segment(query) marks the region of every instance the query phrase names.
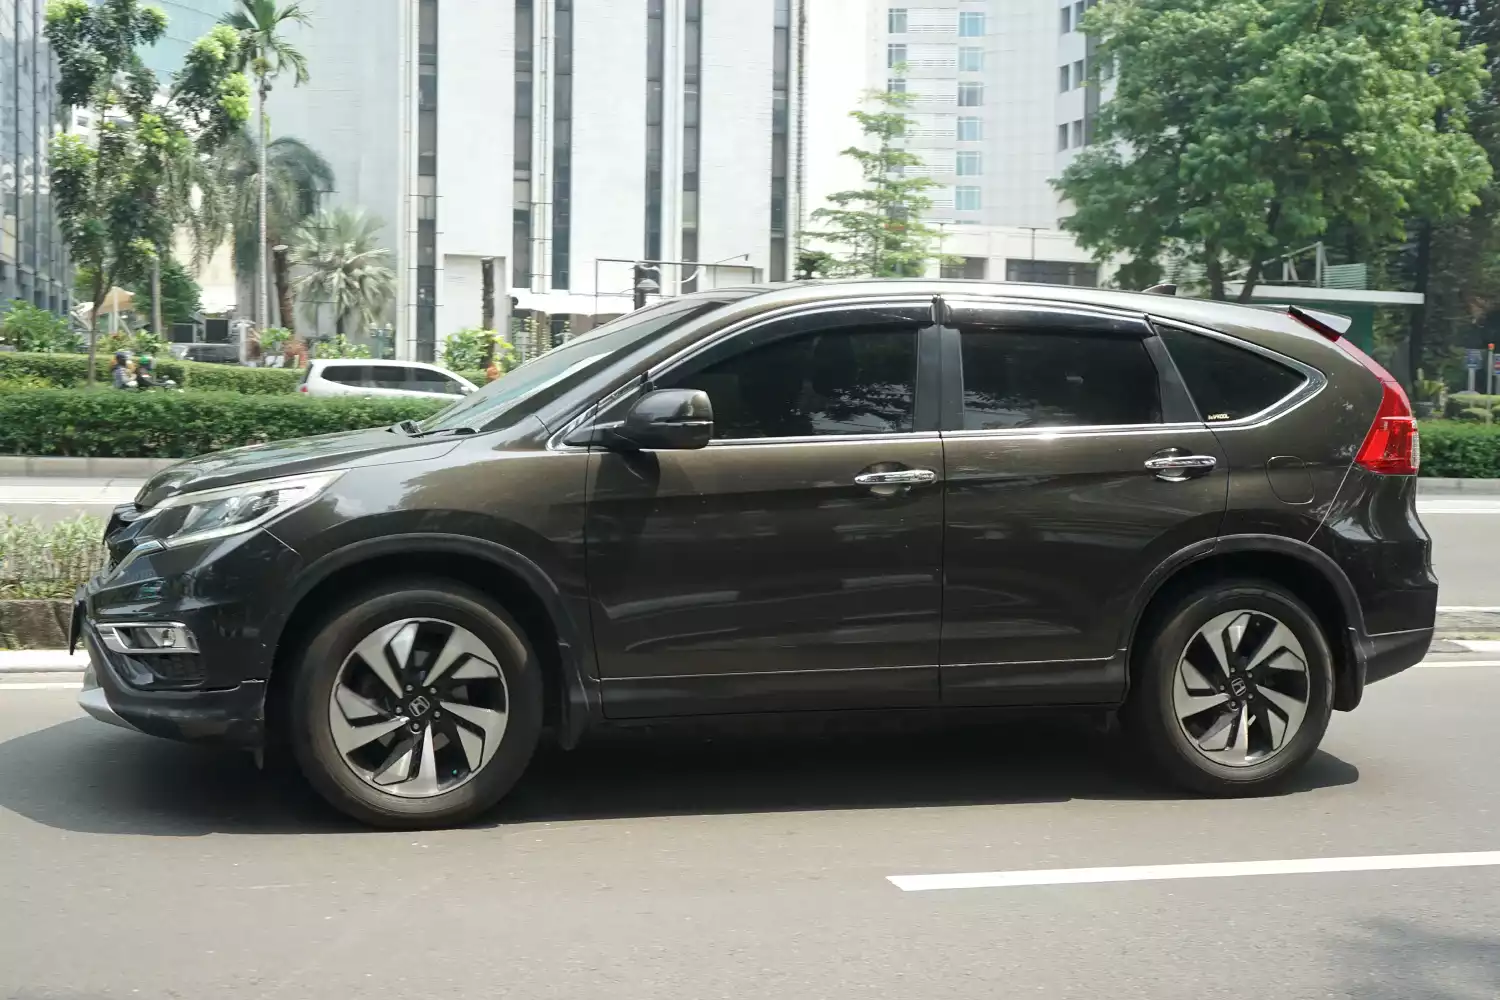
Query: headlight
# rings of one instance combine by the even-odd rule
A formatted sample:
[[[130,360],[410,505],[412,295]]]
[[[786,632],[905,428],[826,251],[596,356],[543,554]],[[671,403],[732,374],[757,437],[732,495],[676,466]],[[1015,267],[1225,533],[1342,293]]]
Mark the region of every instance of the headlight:
[[[225,537],[250,531],[316,498],[343,474],[339,471],[256,481],[229,487],[181,494],[168,498],[146,513],[153,521],[143,533],[168,548]]]

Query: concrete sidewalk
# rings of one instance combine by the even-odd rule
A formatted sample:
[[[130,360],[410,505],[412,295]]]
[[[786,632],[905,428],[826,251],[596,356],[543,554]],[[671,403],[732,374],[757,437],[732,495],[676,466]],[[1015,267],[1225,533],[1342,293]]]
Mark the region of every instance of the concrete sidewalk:
[[[22,650],[18,651],[0,651],[0,674],[23,673],[76,673],[84,671],[89,665],[88,654],[81,650],[71,655],[65,650]]]

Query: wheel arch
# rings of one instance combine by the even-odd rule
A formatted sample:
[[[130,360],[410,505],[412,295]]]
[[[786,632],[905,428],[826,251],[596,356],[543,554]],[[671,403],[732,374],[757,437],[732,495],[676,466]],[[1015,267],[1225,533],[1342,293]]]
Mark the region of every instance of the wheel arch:
[[[384,579],[417,575],[448,578],[475,588],[499,600],[526,630],[544,671],[546,723],[553,726],[559,743],[570,748],[579,740],[599,702],[585,661],[592,649],[586,633],[579,627],[555,581],[532,560],[513,549],[473,536],[423,533],[382,536],[345,547],[319,560],[298,580],[272,645],[274,651],[267,686],[265,713],[268,732],[279,732],[291,688],[288,664],[303,637],[335,595]]]
[[[1141,589],[1120,648],[1125,651],[1128,678],[1133,675],[1135,651],[1143,645],[1136,640],[1150,632],[1157,618],[1180,594],[1213,580],[1240,577],[1260,578],[1284,586],[1304,602],[1324,625],[1334,658],[1334,708],[1343,711],[1353,710],[1361,701],[1364,683],[1364,659],[1359,639],[1364,633],[1363,615],[1354,588],[1342,570],[1329,556],[1307,543],[1282,536],[1245,534],[1226,536],[1187,548],[1160,566]]]

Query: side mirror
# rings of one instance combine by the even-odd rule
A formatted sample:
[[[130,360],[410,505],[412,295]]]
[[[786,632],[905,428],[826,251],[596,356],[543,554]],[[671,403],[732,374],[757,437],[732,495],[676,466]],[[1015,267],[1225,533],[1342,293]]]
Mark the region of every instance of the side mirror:
[[[713,433],[713,412],[709,396],[703,390],[673,389],[650,392],[637,400],[623,421],[610,435],[615,445],[634,450],[678,450],[701,449],[709,443]]]

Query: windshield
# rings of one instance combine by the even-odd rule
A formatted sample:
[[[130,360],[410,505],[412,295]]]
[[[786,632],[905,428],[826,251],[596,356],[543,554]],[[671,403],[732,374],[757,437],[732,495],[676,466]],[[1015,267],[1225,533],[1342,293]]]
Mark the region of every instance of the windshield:
[[[503,417],[533,410],[580,377],[595,370],[613,356],[636,347],[726,303],[730,298],[694,298],[666,301],[622,316],[514,369],[459,402],[422,422],[419,429],[424,433],[459,428],[479,429],[498,426]]]

